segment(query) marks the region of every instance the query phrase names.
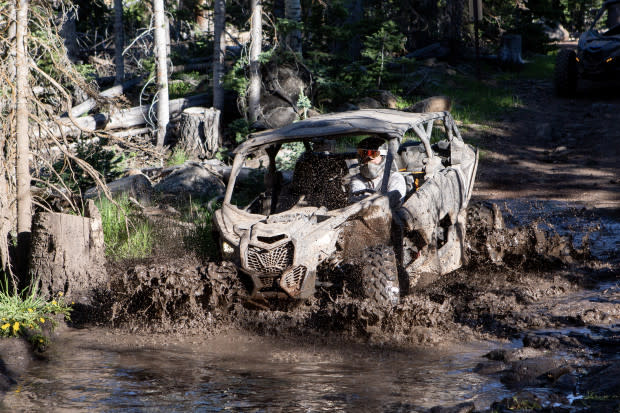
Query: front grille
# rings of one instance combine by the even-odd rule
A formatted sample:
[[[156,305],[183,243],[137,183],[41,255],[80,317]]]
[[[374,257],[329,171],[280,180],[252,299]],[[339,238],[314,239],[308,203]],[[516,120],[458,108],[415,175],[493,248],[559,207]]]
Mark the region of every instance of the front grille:
[[[283,275],[280,281],[280,287],[291,296],[294,297],[298,295],[301,291],[302,284],[304,280],[307,271],[306,267],[302,266],[297,266]]]
[[[259,275],[268,276],[276,276],[281,274],[283,270],[292,265],[293,261],[294,248],[292,242],[289,242],[272,249],[265,249],[254,246],[249,246],[247,257],[247,264],[250,270],[251,270]]]

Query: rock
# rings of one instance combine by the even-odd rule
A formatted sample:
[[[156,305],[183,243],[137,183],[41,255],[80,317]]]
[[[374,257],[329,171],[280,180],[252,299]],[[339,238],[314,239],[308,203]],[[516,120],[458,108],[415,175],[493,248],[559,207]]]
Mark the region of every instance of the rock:
[[[527,412],[538,411],[542,406],[541,400],[534,394],[527,392],[519,392],[511,397],[505,398],[498,402],[494,402],[491,406],[491,410],[494,412],[501,412],[501,413],[518,411],[521,412]]]
[[[338,112],[342,112],[358,110],[360,109],[359,107],[351,103],[347,103],[349,102],[345,103],[344,103],[338,107],[335,111]]]
[[[475,409],[475,404],[472,402],[465,402],[452,407],[448,407],[436,406],[431,408],[430,412],[433,413],[472,413]]]
[[[382,107],[382,105],[376,100],[372,98],[368,97],[364,97],[359,100],[357,104],[360,109],[377,109]]]
[[[565,41],[569,39],[570,35],[568,31],[558,22],[549,22],[543,25],[543,31],[551,41]]]
[[[208,198],[212,198],[223,194],[225,189],[224,183],[215,173],[200,163],[192,162],[188,162],[171,173],[154,186],[154,190],[161,193],[181,195],[182,194],[190,194],[194,196],[202,196]]]
[[[620,361],[617,360],[606,366],[598,368],[592,371],[583,379],[580,382],[579,388],[581,393],[586,394],[591,393],[598,396],[609,396],[620,397]]]
[[[383,90],[379,90],[374,98],[375,98],[380,102],[383,107],[386,107],[392,109],[397,109],[398,105],[398,102],[396,96],[395,96],[389,91]]]
[[[299,119],[298,115],[292,107],[288,106],[282,107],[277,107],[267,112],[262,119],[257,122],[253,126],[260,128],[272,129],[281,127],[290,124]]]
[[[556,350],[560,345],[560,341],[557,337],[549,336],[542,336],[531,333],[525,335],[523,339],[523,345],[526,347],[530,347],[538,349]]]
[[[141,203],[146,204],[150,203],[153,191],[152,183],[146,175],[140,173],[127,176],[107,184],[108,188],[114,197],[123,194],[133,197]],[[86,190],[84,197],[87,199],[91,199],[103,196],[103,191],[97,187]]]
[[[432,96],[416,103],[405,110],[410,112],[421,113],[433,112],[448,111],[451,109],[452,103],[451,98],[444,96]]]
[[[545,384],[547,380],[546,374],[562,365],[561,361],[551,358],[527,358],[529,359],[515,361],[511,363],[511,369],[502,375],[500,381],[509,388],[522,388],[526,386],[532,386]]]

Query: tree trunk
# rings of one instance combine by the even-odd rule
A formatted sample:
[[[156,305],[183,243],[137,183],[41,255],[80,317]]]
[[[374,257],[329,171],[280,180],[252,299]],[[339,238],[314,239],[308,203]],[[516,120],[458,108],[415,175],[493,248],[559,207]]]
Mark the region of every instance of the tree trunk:
[[[449,18],[447,34],[450,51],[450,56],[452,60],[456,59],[461,52],[462,36],[463,11],[464,9],[463,0],[448,0],[446,5]]]
[[[158,123],[157,136],[157,147],[162,148],[164,144],[169,120],[169,102],[168,87],[167,64],[167,50],[165,29],[164,25],[166,21],[164,14],[164,4],[163,0],[153,0],[154,18],[155,31],[154,34],[154,41],[157,69],[158,98],[157,107],[157,119]]]
[[[216,109],[210,109],[198,107],[186,108],[181,115],[179,139],[177,146],[183,149],[188,155],[203,159],[211,159],[218,152],[222,140],[219,127],[220,111]]]
[[[250,81],[248,95],[248,105],[250,122],[255,122],[258,118],[260,110],[260,97],[261,87],[260,64],[259,57],[262,50],[262,0],[252,0],[251,5],[252,9],[251,32],[250,59]]]
[[[213,69],[213,107],[223,112],[224,100],[224,92],[222,82],[222,78],[224,74],[224,66],[225,50],[226,50],[224,33],[225,25],[225,0],[214,0],[214,36]]]
[[[30,183],[31,179],[29,167],[29,139],[28,130],[29,126],[28,93],[28,60],[26,54],[26,40],[28,20],[28,0],[19,0],[17,12],[16,41],[16,93],[17,97],[16,106],[16,123],[15,127],[16,147],[17,218],[18,246],[20,251],[24,252],[28,250],[31,227],[31,218],[32,204],[30,190]]]
[[[60,33],[64,41],[64,45],[67,52],[67,56],[72,63],[76,63],[78,59],[78,52],[79,50],[77,41],[76,24],[76,10],[70,7],[66,11]]]
[[[50,126],[51,132],[57,137],[61,136],[61,132],[69,136],[79,136],[82,131],[87,132],[92,132],[96,130],[109,130],[122,129],[145,125],[152,105],[144,105],[142,106],[122,110],[111,114],[101,113],[90,116],[76,118],[77,127],[67,118],[60,119],[62,126],[62,131],[56,126]],[[182,112],[183,109],[194,106],[207,104],[207,94],[202,94],[184,98],[176,99],[169,102],[169,112],[173,117]],[[42,132],[40,138],[45,138],[45,132]]]
[[[137,77],[126,82],[105,90],[99,94],[99,98],[109,98],[116,97],[121,95],[128,89],[138,84],[142,81],[142,77]],[[95,98],[90,98],[80,104],[73,107],[70,112],[73,117],[79,117],[93,109],[97,103]]]
[[[115,84],[121,84],[124,80],[124,59],[123,55],[124,43],[123,11],[123,5],[122,0],[114,0],[114,16],[115,18],[114,23],[115,45],[115,70],[116,68]]]
[[[109,280],[105,269],[105,248],[101,217],[92,200],[87,203],[88,216],[91,218],[58,213],[39,213],[35,218],[33,226],[32,249],[30,264],[32,279],[39,281],[40,292],[43,296],[52,297],[61,292],[70,300],[88,303],[93,290],[106,286]]]
[[[301,20],[301,5],[300,0],[285,0],[285,18],[294,22],[299,23]],[[286,44],[293,52],[298,53],[302,53],[301,34],[301,30],[295,29],[286,35]]]

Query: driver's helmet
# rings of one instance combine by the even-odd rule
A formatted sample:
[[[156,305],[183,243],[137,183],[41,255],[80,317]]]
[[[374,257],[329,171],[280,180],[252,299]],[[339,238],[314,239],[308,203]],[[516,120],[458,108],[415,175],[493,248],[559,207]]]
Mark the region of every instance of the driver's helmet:
[[[388,147],[385,140],[376,136],[371,136],[360,141],[357,146],[357,153],[360,164],[360,174],[367,179],[371,180],[376,178],[383,172],[385,165],[385,155],[387,155]],[[381,155],[382,159],[380,163],[374,163],[369,161],[378,157]]]

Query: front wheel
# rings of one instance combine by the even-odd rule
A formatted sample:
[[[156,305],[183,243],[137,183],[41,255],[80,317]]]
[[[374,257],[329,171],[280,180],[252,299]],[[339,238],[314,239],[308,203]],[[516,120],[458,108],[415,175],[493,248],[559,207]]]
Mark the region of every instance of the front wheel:
[[[577,57],[575,51],[568,49],[561,49],[557,55],[554,73],[554,82],[556,94],[563,97],[570,97],[574,96],[576,92],[578,75],[577,70]]]
[[[362,292],[365,298],[380,306],[390,306],[395,305],[399,302],[400,291],[398,281],[398,274],[396,258],[392,247],[382,246],[367,249],[363,257],[361,272],[361,282]]]

